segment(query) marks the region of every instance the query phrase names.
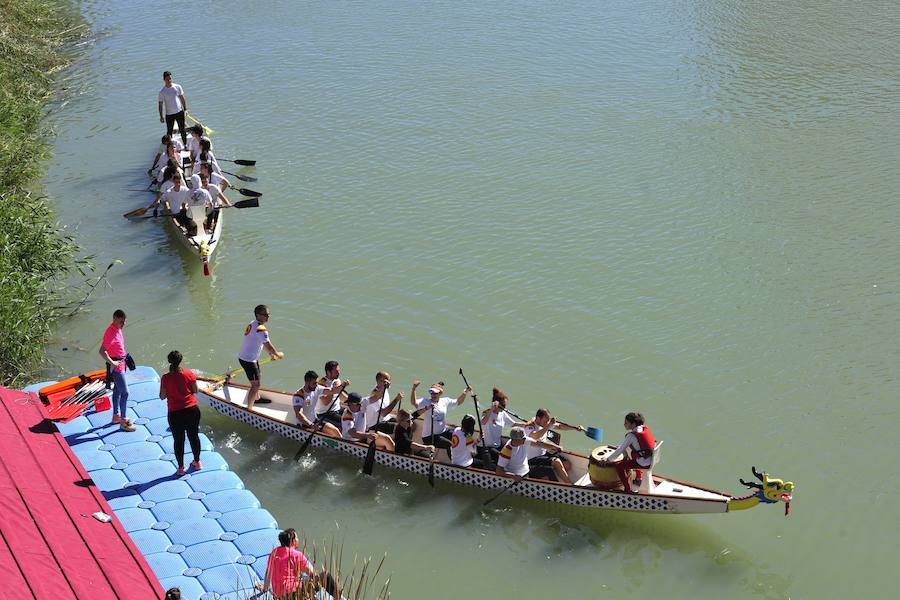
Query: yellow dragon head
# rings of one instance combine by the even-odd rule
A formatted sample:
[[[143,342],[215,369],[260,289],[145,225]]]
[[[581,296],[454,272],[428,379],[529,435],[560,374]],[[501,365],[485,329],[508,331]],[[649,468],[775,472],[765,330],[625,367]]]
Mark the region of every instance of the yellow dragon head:
[[[785,516],[789,514],[793,491],[795,487],[793,482],[769,477],[767,472],[759,473],[754,466],[750,468],[760,483],[740,479],[739,481],[748,488],[757,490],[756,492],[744,497],[733,499],[729,504],[731,510],[739,510],[752,507],[760,503],[774,504],[780,502],[785,502]]]

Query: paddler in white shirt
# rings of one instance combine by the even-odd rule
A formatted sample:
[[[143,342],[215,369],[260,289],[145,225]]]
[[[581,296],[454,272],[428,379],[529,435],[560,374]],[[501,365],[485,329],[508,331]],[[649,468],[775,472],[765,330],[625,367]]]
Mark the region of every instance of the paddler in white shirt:
[[[526,437],[525,431],[522,427],[516,426],[510,430],[510,437],[500,452],[495,473],[501,476],[510,476],[518,481],[528,476],[530,471],[528,459],[528,453],[531,448],[536,447],[546,450],[562,450],[559,446],[550,442],[535,441]]]
[[[529,451],[529,466],[533,477],[551,479],[569,484],[571,483],[564,460],[561,456],[547,456],[544,448],[535,444]],[[536,411],[535,418],[525,424],[524,429],[527,436],[534,441],[549,442],[547,435],[554,429],[586,431],[583,426],[575,427],[559,423],[551,415],[547,409],[540,408]]]
[[[485,444],[488,449],[493,460],[496,464],[503,443],[502,432],[505,427],[520,426],[525,425],[512,417],[506,410],[508,403],[508,396],[498,388],[494,387],[492,391],[492,403],[490,407],[482,412],[481,421],[485,439]]]
[[[338,361],[330,360],[325,363],[324,367],[325,375],[317,382],[325,388],[320,397],[315,410],[317,419],[331,423],[340,428],[343,411],[343,401],[346,396],[344,389],[350,385],[350,380],[342,381],[340,377],[341,367]]]
[[[176,138],[174,141],[169,135],[163,135],[161,139],[161,145],[156,155],[150,169],[148,169],[147,174],[152,177],[152,171],[156,168],[158,163],[167,153],[167,147],[170,143],[174,143],[177,151],[181,152],[184,148],[181,143],[181,141]]]
[[[369,443],[374,440],[378,449],[389,451],[394,451],[394,442],[388,435],[378,432],[365,432],[365,412],[362,408],[362,398],[357,392],[351,392],[347,397],[345,409],[341,420],[343,440]]]
[[[398,392],[392,401],[389,395],[389,388],[391,384],[391,374],[385,371],[379,371],[375,376],[376,384],[369,396],[363,399],[363,407],[366,413],[366,431],[377,431],[389,434],[393,432],[396,420],[390,416],[394,409],[402,400],[404,396],[402,391]]]
[[[312,370],[308,370],[304,377],[304,386],[297,390],[292,397],[292,402],[298,425],[308,430],[314,428],[316,417],[314,408],[325,388],[318,384],[318,374]],[[338,438],[342,437],[341,431],[331,423],[321,422],[321,432],[328,436]]]
[[[463,392],[456,398],[442,396],[444,391],[443,382],[438,382],[429,386],[429,398],[416,399],[416,391],[421,382],[417,380],[413,382],[410,401],[421,416],[423,423],[422,439],[424,444],[431,445],[450,451],[451,445],[450,438],[453,432],[448,429],[446,423],[447,410],[451,407],[462,405],[467,395],[471,392],[471,388],[467,386]],[[432,433],[432,420],[435,428]]]
[[[451,439],[451,463],[454,465],[467,468],[471,466],[478,468],[483,467],[482,461],[475,458],[476,446],[475,430],[476,422],[475,417],[467,414],[463,418],[460,425],[454,429]]]

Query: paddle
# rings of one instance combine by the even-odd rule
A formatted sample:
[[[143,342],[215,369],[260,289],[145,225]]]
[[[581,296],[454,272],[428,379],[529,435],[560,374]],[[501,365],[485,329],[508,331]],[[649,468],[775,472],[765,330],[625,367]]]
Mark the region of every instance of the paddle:
[[[132,220],[147,219],[162,216],[170,216],[171,212],[167,209],[155,209],[149,214],[147,214],[149,210],[146,206],[141,208],[137,209],[123,215],[127,219]]]
[[[429,407],[430,408],[431,430],[430,428],[432,445],[434,445],[435,450],[432,454],[429,464],[428,477],[428,481],[431,487],[435,488],[434,475],[434,460],[439,449],[436,443],[436,437],[434,433],[434,404],[433,400]]]
[[[511,489],[521,481],[521,479],[513,481],[507,485],[498,493],[484,502],[482,506],[487,506]]]
[[[237,164],[243,166],[255,166],[257,161],[253,160],[237,159],[232,160],[220,158],[216,160]]]
[[[259,180],[254,177],[247,176],[235,174],[224,170],[221,172],[227,174],[246,182],[255,182]]]
[[[208,136],[212,136],[214,134],[214,130],[204,125],[197,119],[195,117],[185,110],[185,114],[189,120],[196,124],[201,126],[204,130],[204,131]]]
[[[587,437],[599,442],[602,441],[603,435],[603,429],[601,428],[591,426],[585,429],[584,433]],[[502,409],[513,417],[523,422],[527,422],[528,420],[507,409]],[[574,430],[578,430],[577,427],[570,425],[567,423],[557,420],[557,423],[564,426],[569,427]]]
[[[373,438],[368,447],[362,470],[365,475],[372,475],[373,471],[376,452],[376,440]],[[379,404],[379,409],[376,418],[376,424],[367,428],[370,431],[380,423],[381,413],[383,407],[384,397],[389,388],[389,384],[386,384],[381,396]]]
[[[234,203],[229,207],[223,207],[226,208],[236,208],[240,209],[244,208],[259,207],[259,197],[249,198],[245,200],[238,201]]]
[[[323,416],[332,410],[336,401],[340,398],[340,396],[344,391],[348,384],[345,381],[342,385],[340,390],[335,394],[331,404],[325,412],[322,417],[318,417],[313,423],[312,430],[295,455],[294,460],[298,461],[305,452],[317,431],[321,431],[321,425],[324,420]]]
[[[233,187],[229,189],[233,189],[239,193],[244,196],[251,197],[261,197],[263,194],[260,192],[245,188],[235,188]],[[158,190],[146,189],[127,189],[124,191],[136,191],[145,192],[158,193]]]
[[[478,424],[479,432],[481,440],[481,444],[478,449],[484,468],[493,472],[494,466],[490,456],[490,454],[486,447],[481,420],[481,413],[478,406],[477,393],[472,389],[473,402],[474,402],[476,418]],[[460,368],[459,373],[462,377],[467,388],[471,388],[465,376],[462,368]]]

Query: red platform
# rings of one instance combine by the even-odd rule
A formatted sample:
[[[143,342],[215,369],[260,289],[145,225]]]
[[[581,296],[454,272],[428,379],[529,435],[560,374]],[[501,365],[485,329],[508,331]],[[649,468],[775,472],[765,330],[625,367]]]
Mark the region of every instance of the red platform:
[[[109,523],[103,523],[90,516],[99,510],[113,516],[111,509],[63,438],[48,418],[37,395],[0,387],[0,585],[3,598],[160,599],[165,592],[147,563],[116,517]]]

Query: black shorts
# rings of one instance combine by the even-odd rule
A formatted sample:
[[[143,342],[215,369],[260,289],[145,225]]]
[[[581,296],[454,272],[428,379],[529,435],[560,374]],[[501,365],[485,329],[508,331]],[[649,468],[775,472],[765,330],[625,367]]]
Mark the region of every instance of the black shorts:
[[[342,429],[341,420],[342,414],[337,411],[333,410],[325,413],[319,414],[317,415],[317,419],[323,422],[329,423],[333,425],[339,429]]]
[[[260,370],[258,362],[254,361],[255,362],[246,361],[239,358],[239,363],[243,368],[248,379],[251,382],[260,380]]]
[[[549,479],[553,481],[557,481],[556,475],[551,463],[555,457],[547,455],[542,455],[528,459],[529,472],[528,476],[537,479]]]

